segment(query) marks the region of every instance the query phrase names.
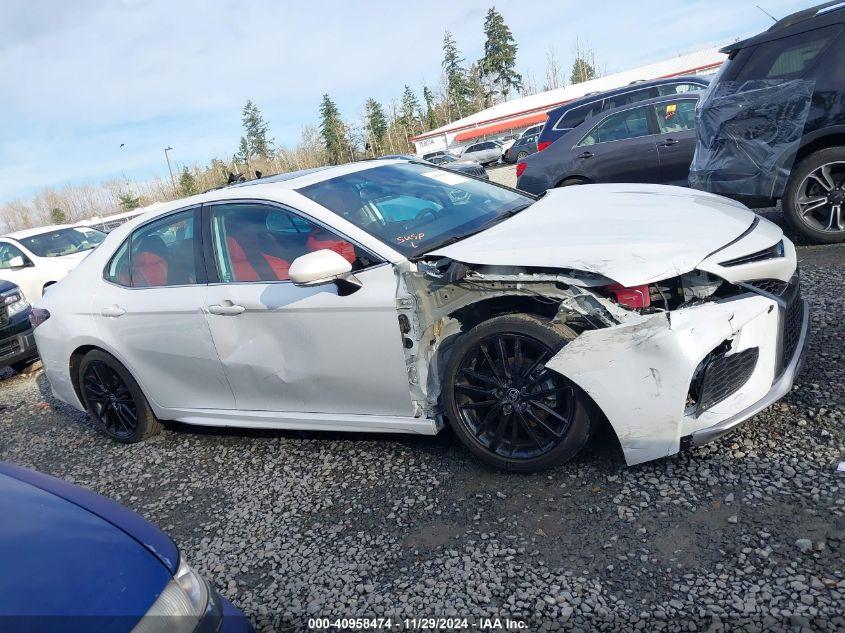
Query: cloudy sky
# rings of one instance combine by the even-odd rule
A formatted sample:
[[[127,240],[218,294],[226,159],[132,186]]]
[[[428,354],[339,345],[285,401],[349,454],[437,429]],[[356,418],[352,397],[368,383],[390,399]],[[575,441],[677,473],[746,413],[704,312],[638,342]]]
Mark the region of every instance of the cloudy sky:
[[[167,175],[163,147],[173,146],[172,158],[180,164],[206,163],[212,156],[231,156],[241,135],[240,110],[251,97],[265,114],[277,143],[294,145],[304,124],[315,124],[321,94],[330,93],[347,119],[359,119],[364,99],[371,96],[386,102],[398,96],[406,82],[416,89],[439,82],[443,31],[451,30],[467,60],[478,59],[483,47],[482,22],[491,1],[399,0],[340,1],[236,0],[179,1],[139,0],[4,0],[0,37],[0,202],[30,195],[41,187],[122,178],[139,179]],[[519,44],[518,69],[542,82],[550,48],[568,72],[577,35],[594,47],[600,65],[609,73],[754,34],[772,23],[754,4],[779,17],[812,4],[787,0],[646,0],[616,2],[500,0],[496,3]]]

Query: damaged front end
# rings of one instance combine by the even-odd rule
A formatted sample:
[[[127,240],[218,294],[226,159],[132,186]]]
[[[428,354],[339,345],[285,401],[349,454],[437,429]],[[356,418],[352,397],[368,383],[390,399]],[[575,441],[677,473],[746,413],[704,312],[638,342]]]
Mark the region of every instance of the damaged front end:
[[[442,258],[407,262],[399,271],[398,311],[411,393],[420,415],[443,422],[439,403],[442,378],[451,347],[459,335],[485,319],[505,313],[528,312],[568,326],[578,335],[545,365],[572,381],[588,394],[613,426],[629,465],[676,453],[683,443],[699,443],[709,429],[737,421],[736,416],[765,401],[777,381],[789,371],[789,386],[806,336],[806,310],[795,278],[782,283],[783,295],[774,296],[766,285],[729,281],[712,272],[699,269],[647,284],[627,288],[598,273],[575,270],[474,265]]]

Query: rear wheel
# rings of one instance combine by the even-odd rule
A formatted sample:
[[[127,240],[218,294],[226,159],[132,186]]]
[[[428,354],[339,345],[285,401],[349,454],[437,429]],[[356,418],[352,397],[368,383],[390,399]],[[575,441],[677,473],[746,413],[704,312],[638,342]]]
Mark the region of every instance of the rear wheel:
[[[838,147],[820,150],[808,156],[793,168],[782,202],[785,218],[794,229],[803,236],[815,242],[826,243],[842,242],[845,238],[845,175],[845,148]]]
[[[578,177],[572,177],[564,180],[558,183],[557,187],[562,187],[578,185],[588,184],[588,180]]]
[[[520,151],[517,155],[516,157],[517,161],[523,160],[524,159],[528,156],[528,152],[524,151]]]
[[[489,464],[502,469],[531,472],[556,466],[572,458],[586,442],[590,430],[589,403],[585,394],[567,378],[547,368],[545,363],[577,335],[566,326],[554,325],[534,315],[515,314],[493,318],[475,327],[456,342],[444,376],[443,403],[449,420],[457,435],[472,452]]]
[[[124,443],[133,443],[138,442],[158,433],[161,428],[139,386],[123,365],[112,356],[99,350],[92,350],[81,360],[79,371],[79,382],[83,403],[100,430],[116,441]]]

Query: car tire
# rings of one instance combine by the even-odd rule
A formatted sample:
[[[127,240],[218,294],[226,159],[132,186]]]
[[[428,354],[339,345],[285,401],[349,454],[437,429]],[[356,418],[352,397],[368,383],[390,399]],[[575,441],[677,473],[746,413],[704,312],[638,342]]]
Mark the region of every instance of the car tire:
[[[130,373],[116,358],[101,350],[92,350],[84,356],[80,364],[78,377],[82,402],[98,428],[111,438],[119,442],[129,444],[142,441],[160,432],[161,427],[139,385]]]
[[[589,184],[588,180],[578,177],[572,177],[564,180],[560,182],[556,185],[556,188],[571,186]]]
[[[524,151],[520,151],[517,155],[516,158],[517,162],[524,159],[528,156],[528,152]]]
[[[456,341],[444,373],[441,400],[442,407],[453,430],[470,451],[486,463],[500,469],[522,472],[534,472],[560,465],[575,456],[587,441],[591,427],[591,401],[579,387],[563,376],[545,367],[545,362],[578,335],[569,328],[529,314],[511,314],[493,318],[474,327]]]
[[[782,206],[785,219],[795,232],[815,243],[837,243],[845,241],[845,179],[845,147],[834,147],[820,150],[809,155],[793,167],[782,200]],[[824,199],[831,201],[817,207],[813,207],[814,201]],[[825,188],[830,185],[834,186],[830,192]],[[829,180],[826,185],[821,180]],[[830,178],[825,177],[825,171]]]

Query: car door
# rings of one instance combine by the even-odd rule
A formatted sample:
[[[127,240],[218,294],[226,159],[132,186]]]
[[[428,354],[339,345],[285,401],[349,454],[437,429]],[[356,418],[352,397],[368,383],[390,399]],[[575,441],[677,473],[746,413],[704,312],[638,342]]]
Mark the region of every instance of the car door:
[[[684,186],[688,185],[689,172],[696,144],[695,121],[695,107],[698,99],[678,99],[651,106],[660,133],[655,138],[659,161],[659,183]]]
[[[17,284],[28,301],[35,301],[41,298],[41,292],[40,273],[36,270],[33,260],[21,248],[9,241],[0,240],[0,278]]]
[[[266,202],[222,202],[203,206],[204,221],[209,237],[205,255],[216,281],[210,284],[206,310],[207,321],[239,410],[411,416],[413,412],[396,306],[397,279],[393,267],[342,236],[290,209]],[[333,283],[309,287],[297,286],[288,279],[287,270],[297,257],[321,249],[335,250],[348,260],[361,287],[346,289]]]
[[[482,144],[473,144],[464,149],[462,153],[462,156],[475,160],[481,160],[480,152],[482,148]]]
[[[646,106],[641,106],[612,114],[602,119],[589,130],[572,150],[574,166],[573,171],[588,178],[594,182],[641,182],[646,183],[657,182],[659,177],[659,159]]]
[[[93,298],[93,315],[102,339],[120,358],[139,382],[148,398],[163,407],[185,409],[234,409],[234,398],[216,351],[203,311],[208,290],[201,252],[201,234],[194,229],[199,226],[200,208],[196,207],[167,215],[137,228],[112,257],[104,272],[105,281]]]

